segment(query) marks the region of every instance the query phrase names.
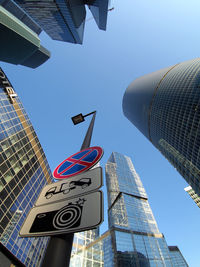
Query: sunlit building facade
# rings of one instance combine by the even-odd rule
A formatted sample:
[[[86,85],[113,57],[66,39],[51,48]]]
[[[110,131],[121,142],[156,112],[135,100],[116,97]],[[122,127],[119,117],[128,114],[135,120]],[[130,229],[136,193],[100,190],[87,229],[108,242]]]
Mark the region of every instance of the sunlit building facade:
[[[111,266],[115,267],[130,266],[172,266],[168,248],[164,236],[159,232],[158,227],[149,204],[147,195],[140,179],[134,168],[134,167],[130,158],[119,153],[113,152],[110,157],[106,165],[106,178],[108,198],[108,209],[109,229],[114,231],[112,243],[114,254],[114,260]]]
[[[177,246],[169,246],[170,255],[173,267],[180,267],[185,266],[189,267],[182,254]]]
[[[197,205],[200,209],[200,199],[199,195],[196,194],[194,190],[193,190],[191,186],[189,186],[185,188],[184,189],[194,201]]]
[[[196,193],[200,196],[200,58],[196,58],[158,71],[141,77],[132,82],[125,92],[123,100],[123,110],[124,114],[161,152],[180,173]]]
[[[0,258],[4,253],[4,247],[22,263],[27,267],[40,266],[46,247],[48,238],[19,238],[19,231],[27,214],[34,204],[41,190],[46,183],[51,183],[52,179],[51,172],[44,153],[34,130],[21,102],[4,72],[0,68],[0,242],[2,246],[0,246]]]
[[[93,262],[93,254],[89,253],[87,253],[87,249],[88,245],[92,243],[97,239],[99,238],[99,227],[96,227],[98,228],[92,230],[81,232],[75,233],[74,236],[73,245],[71,255],[70,263],[70,267],[74,267],[78,266],[82,267],[87,266],[94,266],[89,264],[92,262]],[[100,165],[99,161],[93,168],[99,167]],[[97,267],[100,265],[94,265]],[[101,260],[102,262],[102,258],[101,256]]]

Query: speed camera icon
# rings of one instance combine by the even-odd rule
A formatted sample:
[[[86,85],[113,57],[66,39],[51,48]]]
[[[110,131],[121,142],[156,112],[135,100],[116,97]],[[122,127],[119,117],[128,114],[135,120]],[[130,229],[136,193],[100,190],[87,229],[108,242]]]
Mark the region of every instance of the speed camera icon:
[[[82,210],[84,203],[86,200],[83,198],[79,198],[79,200],[75,202],[77,203],[72,203],[72,202],[62,208],[61,209],[43,213],[38,214],[35,219],[30,230],[30,233],[35,232],[51,231],[78,227],[80,224],[82,214]]]

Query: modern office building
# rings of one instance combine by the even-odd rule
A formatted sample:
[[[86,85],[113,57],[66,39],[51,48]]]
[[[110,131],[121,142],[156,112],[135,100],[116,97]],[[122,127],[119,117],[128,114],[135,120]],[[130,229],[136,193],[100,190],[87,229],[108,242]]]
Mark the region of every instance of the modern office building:
[[[91,254],[87,254],[86,249],[87,246],[92,243],[97,239],[99,238],[99,227],[96,227],[98,228],[92,230],[81,232],[75,233],[74,236],[73,244],[70,262],[70,267],[74,267],[78,266],[82,267],[87,266],[87,261],[89,262],[88,265],[92,260],[90,256],[89,255]],[[100,167],[100,163],[99,162],[92,168]]]
[[[0,47],[0,60],[6,62],[18,65],[21,65],[33,68],[35,68],[39,66],[49,59],[50,55],[49,51],[44,48],[40,43],[40,40],[37,33],[39,33],[40,29],[34,21],[20,8],[16,4],[10,0],[5,2],[5,0],[0,0],[0,34],[1,38]]]
[[[4,8],[14,16],[17,18],[33,31],[37,34],[39,35],[40,34],[42,30],[36,22],[19,6],[12,0],[0,0],[0,6],[2,6]]]
[[[175,267],[188,266],[188,265],[185,260],[182,254],[177,246],[170,246],[167,248],[169,248],[171,260],[172,262],[172,266]]]
[[[90,243],[83,247],[78,247],[80,248],[76,251],[77,252],[72,254],[70,262],[70,267],[78,267],[76,266],[83,267],[108,267],[112,266],[113,257],[112,246],[111,233],[112,232],[108,231],[102,235],[98,238],[94,240]]]
[[[99,29],[106,30],[107,17],[108,9],[108,0],[69,0],[66,1],[62,0],[45,1],[43,0],[30,1],[26,0],[15,0],[17,4],[21,6],[40,26],[52,39],[57,40],[73,43],[82,44],[85,24],[86,18],[86,10],[85,6],[88,6],[99,28]]]
[[[147,195],[140,179],[134,168],[130,158],[121,154],[114,152],[111,155],[106,165],[106,179],[108,199],[108,212],[109,230],[99,237],[88,243],[76,241],[77,248],[71,256],[70,267],[74,267],[78,266],[83,267],[146,267],[150,266],[155,267],[161,266],[166,267],[171,266],[188,267],[187,263],[180,252],[177,247],[168,247],[164,237],[159,231],[148,201]],[[178,261],[182,265],[175,265]]]
[[[200,198],[195,192],[192,188],[193,187],[189,186],[183,189],[190,195],[191,199],[192,198],[199,208],[200,208]]]
[[[12,262],[15,257],[23,264],[31,267],[40,265],[46,246],[48,238],[20,238],[18,234],[26,215],[33,206],[35,201],[44,185],[51,182],[53,178],[46,158],[32,125],[17,95],[8,79],[2,69],[0,69],[0,262],[6,262],[6,258]]]
[[[158,227],[149,204],[147,195],[140,179],[134,168],[134,167],[130,158],[119,153],[113,152],[110,157],[106,165],[106,179],[108,203],[108,211],[109,229],[113,231],[112,247],[113,249],[113,262],[111,266],[115,267],[128,266],[172,266],[168,247],[164,237],[159,231]]]
[[[196,58],[158,71],[139,78],[132,82],[125,92],[123,99],[123,110],[124,114],[161,152],[180,173],[196,193],[200,196],[200,58]]]

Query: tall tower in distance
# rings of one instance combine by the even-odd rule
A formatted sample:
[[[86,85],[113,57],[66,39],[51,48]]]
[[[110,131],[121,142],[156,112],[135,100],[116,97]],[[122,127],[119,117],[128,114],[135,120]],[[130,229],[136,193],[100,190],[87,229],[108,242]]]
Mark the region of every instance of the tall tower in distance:
[[[177,246],[172,246],[168,247],[164,237],[159,231],[148,201],[147,195],[140,179],[134,168],[130,158],[119,153],[113,152],[110,157],[106,165],[106,178],[108,201],[108,213],[109,229],[99,237],[91,238],[85,241],[78,236],[79,240],[74,244],[77,249],[73,251],[70,262],[70,267],[89,267],[93,266],[104,267],[148,267],[152,266],[175,267],[189,267]]]
[[[180,63],[175,65],[141,77],[132,82],[127,89],[123,98],[123,111],[125,116],[136,126],[169,161],[178,171],[184,178],[196,193],[200,196],[200,58],[199,58]]]
[[[160,233],[156,222],[149,204],[147,195],[138,174],[137,174],[130,158],[119,153],[113,152],[110,157],[106,165],[106,178],[108,201],[108,211],[109,229],[111,233],[112,241],[112,248],[114,252],[113,261],[113,267],[132,266],[172,266],[169,250],[163,234]]]

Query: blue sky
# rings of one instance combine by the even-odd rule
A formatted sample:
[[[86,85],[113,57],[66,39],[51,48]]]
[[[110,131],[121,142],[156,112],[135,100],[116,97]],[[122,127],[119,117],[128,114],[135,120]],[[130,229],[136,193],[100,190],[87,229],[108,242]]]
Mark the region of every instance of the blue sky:
[[[85,114],[97,109],[95,126],[91,145],[98,145],[104,148],[104,155],[101,162],[103,169],[112,151],[116,151],[131,157],[136,170],[140,176],[149,197],[149,201],[160,230],[165,236],[168,245],[177,245],[187,261],[190,267],[200,267],[199,250],[200,230],[199,232],[200,210],[183,189],[188,185],[185,181],[160,153],[124,116],[122,112],[122,98],[126,88],[135,78],[143,75],[180,62],[198,57],[200,53],[199,18],[200,2],[196,0],[184,1],[176,0],[160,1],[118,0],[110,4],[115,8],[108,16],[107,32],[99,31],[94,21],[90,20],[85,24],[84,45],[76,45],[51,40],[45,33],[41,34],[42,44],[50,50],[52,54],[50,60],[40,67],[34,70],[28,68],[1,63],[1,66],[7,75],[21,99],[37,133],[43,147],[52,170],[67,157],[79,150],[90,120],[86,118],[86,122],[73,127],[70,117],[81,112]],[[106,230],[106,221],[102,227],[102,232]]]

